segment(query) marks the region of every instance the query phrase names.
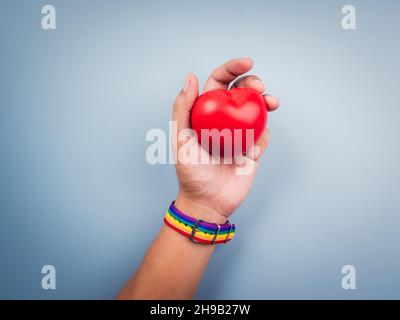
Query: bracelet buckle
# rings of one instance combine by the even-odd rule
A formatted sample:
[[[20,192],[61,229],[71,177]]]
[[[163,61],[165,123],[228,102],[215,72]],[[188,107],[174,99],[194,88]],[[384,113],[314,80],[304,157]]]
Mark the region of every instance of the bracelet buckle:
[[[231,223],[230,224],[228,220],[227,223],[229,223],[229,229],[227,233],[226,237],[224,241],[225,245],[228,241],[228,239],[232,230],[233,225]]]
[[[215,244],[216,240],[217,237],[220,231],[221,226],[219,224],[215,223],[217,226],[217,228],[214,234],[213,240],[212,240],[211,244]]]
[[[192,241],[196,243],[199,243],[199,241],[196,241],[194,238],[196,230],[198,230],[198,228],[201,222],[203,222],[203,220],[199,219],[198,219],[193,227],[191,234],[189,238]]]
[[[192,231],[189,237],[190,240],[196,243],[199,243],[199,241],[196,241],[194,238],[196,231],[197,231],[200,224],[200,223],[204,222],[204,220],[198,219],[193,227]],[[220,225],[216,223],[215,224],[217,227],[214,233],[214,236],[212,242],[211,240],[211,244],[215,244],[216,240],[217,237],[220,231],[221,225]],[[230,228],[227,237],[228,238],[231,230]],[[226,238],[225,242],[225,244],[227,240]]]

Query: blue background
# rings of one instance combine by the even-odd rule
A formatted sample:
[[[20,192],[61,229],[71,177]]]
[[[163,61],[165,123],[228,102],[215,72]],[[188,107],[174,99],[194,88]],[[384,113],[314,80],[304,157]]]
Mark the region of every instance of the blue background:
[[[255,60],[254,72],[263,78],[270,92],[280,97],[283,108],[270,116],[271,142],[249,197],[231,218],[239,230],[233,242],[218,248],[198,290],[197,298],[240,299],[317,298],[321,299],[400,298],[399,218],[400,208],[399,185],[400,82],[399,1],[55,1],[51,2],[57,9],[57,30],[45,32],[41,27],[43,1],[9,1],[2,1],[0,17],[0,298],[12,299],[113,298],[141,261],[146,249],[161,226],[164,212],[178,191],[173,165],[149,166],[146,161],[146,132],[153,128],[168,128],[172,103],[183,82],[185,74],[190,71],[198,75],[202,84],[214,67],[233,57],[250,56]],[[346,31],[341,28],[341,7],[348,3],[357,8],[357,31]],[[47,264],[55,265],[57,272],[57,290],[44,291],[41,286],[41,267]],[[341,268],[349,263],[357,269],[357,290],[343,290]]]

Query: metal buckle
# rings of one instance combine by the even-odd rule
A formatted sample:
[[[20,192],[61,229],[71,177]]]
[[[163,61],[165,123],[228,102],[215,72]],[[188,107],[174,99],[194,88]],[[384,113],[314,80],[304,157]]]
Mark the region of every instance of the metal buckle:
[[[198,229],[199,226],[201,222],[204,222],[204,220],[198,219],[193,227],[191,234],[189,238],[192,241],[196,243],[199,243],[199,241],[196,241],[194,238],[195,234]],[[221,226],[219,224],[215,223],[215,225],[217,226],[217,230],[216,228],[213,239],[211,242],[211,244],[215,244],[216,240],[217,237],[220,231]]]
[[[200,224],[200,223],[204,222],[204,220],[198,219],[194,225],[192,229],[192,231],[189,237],[189,238],[192,242],[199,243],[201,242],[195,240],[194,238],[196,231],[197,231]],[[218,227],[217,228],[215,231],[213,239],[211,242],[211,244],[215,244],[216,240],[221,228],[221,225],[220,225],[216,223],[214,224]],[[231,224],[229,224],[229,229],[225,239],[223,243],[227,243],[228,241],[229,236],[232,230],[233,225]],[[229,223],[229,221],[226,222]]]
[[[199,243],[199,241],[197,241],[194,239],[195,233],[200,223],[204,221],[200,219],[198,219],[193,227],[191,234],[189,238],[192,241],[196,243]]]
[[[232,229],[232,224],[230,224],[229,230],[226,237],[224,241],[225,245],[228,241],[228,239]],[[227,221],[228,223],[230,222],[228,221]]]
[[[217,237],[220,231],[221,226],[220,225],[215,223],[217,226],[216,232],[214,233],[214,237],[211,243],[211,244],[215,244],[216,240]]]

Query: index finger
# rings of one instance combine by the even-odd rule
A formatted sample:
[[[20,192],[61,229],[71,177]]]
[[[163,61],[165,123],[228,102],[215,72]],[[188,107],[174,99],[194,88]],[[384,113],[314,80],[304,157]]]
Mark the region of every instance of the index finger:
[[[205,84],[203,90],[205,92],[212,90],[221,89],[225,90],[228,89],[229,84],[239,76],[247,72],[251,69],[253,65],[253,61],[249,58],[240,58],[236,59],[233,59],[227,62],[213,70]]]

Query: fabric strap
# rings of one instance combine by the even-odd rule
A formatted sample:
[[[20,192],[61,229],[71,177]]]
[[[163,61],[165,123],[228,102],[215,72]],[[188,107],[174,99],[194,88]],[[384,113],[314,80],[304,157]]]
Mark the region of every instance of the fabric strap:
[[[169,227],[185,236],[190,238],[192,241],[205,244],[219,244],[229,242],[234,237],[235,231],[235,224],[230,224],[228,220],[223,224],[219,225],[215,223],[210,223],[199,219],[195,219],[185,214],[175,207],[174,202],[172,202],[164,217],[164,221]]]

